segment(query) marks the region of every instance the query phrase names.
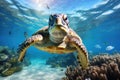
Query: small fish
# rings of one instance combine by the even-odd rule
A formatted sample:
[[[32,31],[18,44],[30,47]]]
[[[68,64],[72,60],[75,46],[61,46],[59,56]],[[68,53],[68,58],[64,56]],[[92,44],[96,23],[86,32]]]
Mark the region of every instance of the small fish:
[[[12,33],[13,32],[9,31],[8,34],[11,35]]]
[[[24,36],[27,40],[28,37],[28,34],[25,30],[24,35]]]
[[[63,71],[63,69],[59,70],[62,71]]]
[[[47,9],[51,9],[50,8],[47,4],[47,7],[46,5]]]

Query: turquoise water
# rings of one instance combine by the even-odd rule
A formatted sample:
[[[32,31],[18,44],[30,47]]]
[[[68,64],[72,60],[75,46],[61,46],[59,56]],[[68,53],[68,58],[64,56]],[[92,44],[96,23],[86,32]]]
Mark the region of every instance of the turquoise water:
[[[0,0],[0,46],[7,46],[11,49],[16,51],[18,47],[19,44],[23,42],[26,38],[26,36],[29,37],[35,32],[39,29],[47,25],[48,25],[48,19],[50,14],[57,13],[63,13],[68,15],[69,23],[71,28],[78,33],[81,37],[89,53],[95,54],[106,53],[112,54],[118,52],[120,52],[120,6],[120,0],[75,0],[74,2],[71,0],[59,0],[61,1],[55,0],[43,0],[45,1],[39,0]],[[25,67],[22,71],[6,78],[1,78],[1,80],[21,80],[26,78],[26,80],[49,80],[45,78],[47,77],[51,80],[60,80],[61,77],[64,76],[64,71],[60,71],[60,69],[59,68],[53,69],[51,68],[47,65],[45,65],[45,60],[53,55],[46,52],[40,51],[34,47],[30,47],[27,51],[26,57],[27,56],[32,62],[32,63],[29,67]],[[49,75],[52,74],[51,76],[46,76]],[[32,71],[29,69],[33,69]],[[42,68],[46,67],[45,68],[45,69]],[[19,77],[18,78],[18,79],[15,78]],[[57,76],[60,75],[62,76]],[[33,76],[32,78],[30,77]],[[25,78],[20,78],[23,77]]]

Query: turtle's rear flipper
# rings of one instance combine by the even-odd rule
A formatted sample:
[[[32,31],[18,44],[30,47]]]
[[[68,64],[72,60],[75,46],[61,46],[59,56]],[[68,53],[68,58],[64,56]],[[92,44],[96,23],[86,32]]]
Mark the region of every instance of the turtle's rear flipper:
[[[24,60],[23,59],[25,55],[27,48],[28,48],[35,43],[38,42],[42,41],[43,39],[42,35],[33,35],[33,36],[25,40],[19,47],[17,53],[19,53],[18,61],[20,62]]]
[[[75,47],[76,47],[78,53],[77,57],[78,63],[80,63],[83,69],[86,69],[88,66],[89,62],[88,57],[88,53],[86,49],[81,40],[81,39],[78,38],[73,36],[68,36],[68,39],[70,43],[71,44]]]

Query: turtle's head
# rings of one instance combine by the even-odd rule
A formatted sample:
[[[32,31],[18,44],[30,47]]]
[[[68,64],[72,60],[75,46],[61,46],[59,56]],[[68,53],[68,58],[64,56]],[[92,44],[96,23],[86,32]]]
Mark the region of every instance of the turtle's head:
[[[62,42],[63,39],[67,34],[69,30],[68,24],[67,15],[61,14],[52,14],[54,15],[50,15],[49,20],[49,28],[50,40],[53,42],[58,43]]]

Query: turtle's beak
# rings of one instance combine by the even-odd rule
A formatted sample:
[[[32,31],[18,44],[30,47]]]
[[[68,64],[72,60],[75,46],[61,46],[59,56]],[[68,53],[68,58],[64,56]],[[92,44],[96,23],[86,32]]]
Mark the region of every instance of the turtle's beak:
[[[59,27],[66,32],[67,34],[69,30],[70,29],[66,29],[66,27]]]

